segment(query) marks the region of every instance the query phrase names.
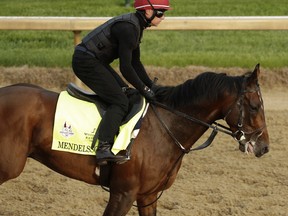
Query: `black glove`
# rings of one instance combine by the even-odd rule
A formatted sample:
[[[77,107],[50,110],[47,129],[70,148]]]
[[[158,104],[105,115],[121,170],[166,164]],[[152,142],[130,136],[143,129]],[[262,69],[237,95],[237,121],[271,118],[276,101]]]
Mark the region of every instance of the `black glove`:
[[[154,93],[149,87],[145,86],[143,90],[142,89],[141,93],[148,101],[152,102],[156,100],[155,98],[155,94]]]
[[[134,88],[128,87],[122,87],[122,91],[125,95],[129,97],[137,93],[138,95],[139,93],[139,91]]]

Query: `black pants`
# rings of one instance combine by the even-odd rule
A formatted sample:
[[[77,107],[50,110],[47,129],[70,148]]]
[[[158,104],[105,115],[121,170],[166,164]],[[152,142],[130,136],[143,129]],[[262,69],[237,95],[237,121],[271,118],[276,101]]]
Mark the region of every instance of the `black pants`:
[[[100,124],[99,133],[99,140],[103,141],[114,142],[114,138],[119,129],[119,127],[123,118],[128,112],[129,101],[126,95],[122,91],[122,87],[127,87],[127,85],[110,65],[105,65],[95,58],[88,54],[81,51],[76,50],[73,56],[72,65],[74,72],[79,79],[85,84],[93,91],[100,96],[103,100],[109,104],[109,106]]]

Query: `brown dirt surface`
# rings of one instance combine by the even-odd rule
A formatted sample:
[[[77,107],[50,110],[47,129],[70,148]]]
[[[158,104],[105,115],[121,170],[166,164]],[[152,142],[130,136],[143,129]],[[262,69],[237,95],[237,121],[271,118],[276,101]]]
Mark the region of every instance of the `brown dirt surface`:
[[[158,202],[158,215],[173,216],[178,215],[189,216],[193,215],[202,216],[244,215],[249,216],[288,216],[288,161],[287,156],[288,148],[287,144],[288,118],[288,95],[288,68],[273,70],[262,68],[260,82],[265,107],[266,121],[270,137],[270,152],[261,158],[243,154],[238,150],[238,146],[234,140],[226,135],[218,134],[211,147],[204,150],[191,153],[185,156],[182,165],[175,182],[169,190],[165,191],[163,195]],[[20,176],[1,185],[0,202],[0,216],[84,216],[91,215],[95,216],[102,215],[108,199],[108,193],[99,187],[91,185],[65,177],[49,169],[32,159],[28,159],[25,169]],[[68,82],[75,81],[71,69],[25,67],[5,68],[0,66],[0,86],[4,86],[17,83],[32,83],[56,91],[64,90]],[[194,77],[201,72],[208,71],[225,72],[231,75],[241,75],[249,69],[235,68],[212,68],[191,66],[184,68],[169,68],[147,67],[151,77],[157,76],[161,85],[175,85]],[[137,210],[134,206],[127,215],[138,215]]]

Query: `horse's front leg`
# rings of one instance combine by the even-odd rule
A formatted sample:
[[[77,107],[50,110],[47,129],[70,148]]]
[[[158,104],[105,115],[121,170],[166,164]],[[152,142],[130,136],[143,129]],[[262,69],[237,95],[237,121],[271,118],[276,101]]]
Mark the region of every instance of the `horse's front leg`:
[[[107,205],[104,213],[103,216],[123,216],[127,214],[131,208],[133,204],[133,203],[136,199],[136,194],[131,193],[127,192],[110,192],[110,195],[108,205]]]
[[[151,194],[144,197],[142,197],[137,199],[137,203],[138,211],[140,216],[156,216],[157,210],[157,193],[155,194]]]

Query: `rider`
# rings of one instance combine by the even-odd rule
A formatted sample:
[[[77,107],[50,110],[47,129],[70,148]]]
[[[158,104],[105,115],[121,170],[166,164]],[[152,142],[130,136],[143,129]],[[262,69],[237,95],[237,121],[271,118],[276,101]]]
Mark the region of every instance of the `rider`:
[[[122,120],[128,111],[128,99],[122,89],[128,86],[114,70],[110,65],[114,60],[119,58],[120,70],[124,78],[138,90],[148,101],[154,100],[154,92],[151,90],[152,82],[140,60],[140,44],[144,28],[152,26],[157,26],[164,18],[164,12],[170,9],[169,0],[135,0],[134,6],[137,12],[122,15],[113,18],[96,28],[83,38],[82,42],[76,46],[73,56],[72,65],[74,72],[79,79],[102,98],[109,105],[105,114],[103,117],[99,127],[99,142],[96,154],[96,159],[99,164],[104,164],[108,161],[114,162],[127,160],[125,155],[115,155],[111,152],[111,148],[114,142],[114,138],[118,131]]]

